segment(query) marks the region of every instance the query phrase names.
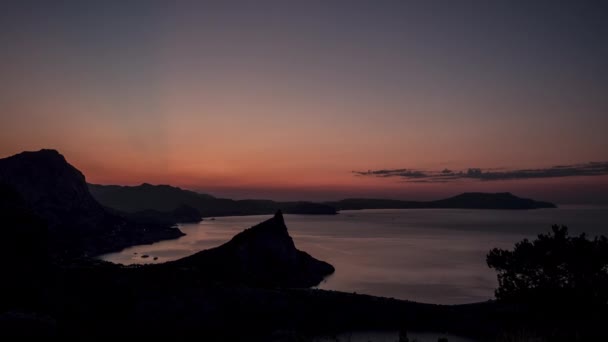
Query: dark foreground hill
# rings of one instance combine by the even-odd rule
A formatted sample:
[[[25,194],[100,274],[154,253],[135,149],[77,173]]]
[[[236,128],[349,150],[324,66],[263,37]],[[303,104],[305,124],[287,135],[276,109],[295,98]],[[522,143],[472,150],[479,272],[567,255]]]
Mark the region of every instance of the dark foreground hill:
[[[0,248],[0,263],[4,281],[0,283],[0,338],[9,338],[30,336],[76,338],[170,337],[174,339],[196,338],[210,341],[300,341],[316,335],[357,329],[409,329],[459,332],[476,336],[491,334],[494,328],[486,314],[495,310],[493,305],[482,304],[465,307],[438,306],[338,292],[303,289],[317,284],[322,278],[334,271],[332,266],[296,249],[281,215],[277,213],[274,217],[239,234],[222,246],[172,262],[158,265],[124,266],[89,259],[51,260],[45,254],[45,234],[28,235],[42,227],[39,221],[23,221],[25,233],[6,236],[3,242],[15,248]],[[13,214],[17,223],[30,216],[27,210]]]
[[[296,250],[280,215],[240,233],[223,246],[173,262],[159,265],[123,266],[87,259],[50,264],[43,253],[28,255],[37,248],[13,248],[8,255],[5,249],[0,249],[0,263],[5,281],[0,282],[0,339],[31,336],[85,339],[138,337],[145,338],[200,339],[206,341],[313,341],[312,337],[341,332],[374,330],[429,331],[462,335],[478,340],[526,340],[548,334],[550,340],[562,341],[595,339],[604,341],[608,334],[602,329],[605,316],[577,310],[578,321],[572,321],[572,315],[548,314],[546,310],[535,311],[524,304],[491,302],[463,305],[434,305],[363,295],[303,288],[314,284],[323,276],[334,271],[331,266]],[[37,236],[11,236],[11,244],[17,246],[44,246],[44,240],[37,241]],[[30,222],[34,230],[40,223]]]
[[[608,334],[604,328],[607,315],[605,302],[590,306],[564,306],[558,298],[547,308],[532,307],[527,303],[492,302],[464,305],[434,305],[377,297],[305,288],[315,285],[334,270],[332,266],[296,249],[280,212],[274,217],[239,234],[226,244],[173,262],[158,265],[124,266],[99,261],[86,257],[56,258],[57,253],[74,256],[153,239],[171,230],[166,226],[142,225],[105,209],[90,197],[82,174],[72,167],[54,150],[21,154],[0,160],[0,275],[0,339],[5,340],[27,337],[90,339],[135,337],[146,338],[197,339],[207,341],[307,341],[312,336],[346,331],[379,329],[429,331],[460,334],[483,340],[526,340],[540,336],[549,336],[535,340],[607,340]],[[188,217],[196,213],[186,208],[173,214]]]
[[[0,185],[3,189],[0,194],[6,204],[0,213],[0,217],[11,215],[18,205],[22,213],[27,211],[32,219],[44,222],[54,252],[76,255],[88,254],[93,255],[122,248],[136,244],[148,243],[163,239],[179,237],[183,234],[171,224],[142,224],[106,209],[91,196],[83,174],[67,162],[63,156],[54,150],[42,150],[35,152],[25,152],[0,160]],[[2,223],[19,224],[16,222],[7,220]]]
[[[487,209],[525,209],[556,208],[556,204],[518,197],[510,193],[486,193],[473,192],[469,193],[465,193],[445,199],[432,201],[409,201],[382,199],[348,199],[332,202],[326,202],[327,205],[331,205],[339,210],[382,209]]]

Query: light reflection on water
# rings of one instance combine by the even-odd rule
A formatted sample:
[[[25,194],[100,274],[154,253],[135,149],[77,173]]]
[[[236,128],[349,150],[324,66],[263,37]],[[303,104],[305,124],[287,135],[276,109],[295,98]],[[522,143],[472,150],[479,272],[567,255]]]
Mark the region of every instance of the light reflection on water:
[[[608,208],[565,207],[558,209],[546,209],[526,211],[424,209],[404,210],[378,210],[344,211],[335,216],[285,215],[285,221],[297,247],[319,259],[327,261],[336,267],[336,273],[320,284],[319,288],[369,294],[432,303],[451,304],[490,300],[497,284],[495,273],[485,265],[485,254],[493,247],[508,248],[523,238],[532,238],[538,234],[549,231],[552,223],[567,224],[572,233],[586,232],[590,235],[608,234]],[[173,260],[222,244],[241,231],[271,217],[271,214],[257,216],[221,217],[196,224],[184,224],[179,227],[187,235],[178,239],[165,241],[149,245],[134,246],[123,251],[102,256],[104,260],[125,264],[159,262]],[[140,258],[145,254],[150,258]]]

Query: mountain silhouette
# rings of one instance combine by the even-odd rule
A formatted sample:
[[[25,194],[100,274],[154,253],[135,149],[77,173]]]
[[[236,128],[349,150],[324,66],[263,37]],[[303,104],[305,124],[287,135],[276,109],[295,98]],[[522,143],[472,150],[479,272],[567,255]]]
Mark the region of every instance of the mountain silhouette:
[[[430,201],[408,201],[384,199],[348,199],[332,202],[326,202],[326,204],[333,206],[339,210],[381,209],[443,209],[510,209],[514,210],[548,208],[556,208],[556,205],[552,203],[533,200],[516,196],[508,192],[502,193],[492,193],[470,192],[461,194],[445,199]]]
[[[212,195],[203,194],[167,185],[152,185],[148,183],[144,183],[138,186],[100,185],[90,184],[88,185],[92,195],[101,203],[106,206],[126,212],[136,212],[146,210],[153,210],[161,212],[168,212],[173,210],[183,204],[193,207],[204,201],[214,199]]]
[[[225,244],[175,261],[156,265],[123,266],[86,257],[106,251],[163,238],[180,236],[180,231],[156,222],[158,213],[170,213],[174,218],[198,220],[200,211],[180,201],[177,207],[151,213],[151,224],[144,224],[98,203],[90,194],[84,176],[54,150],[23,153],[0,160],[0,216],[3,226],[0,242],[0,266],[3,271],[3,280],[0,284],[0,336],[89,337],[123,338],[127,336],[197,338],[205,340],[294,340],[300,336],[313,336],[340,331],[388,329],[394,331],[448,331],[483,340],[494,340],[510,328],[533,327],[561,336],[555,327],[565,327],[564,331],[583,340],[606,340],[604,303],[570,311],[568,306],[554,314],[548,310],[534,311],[526,303],[514,305],[498,301],[460,305],[435,305],[349,293],[306,288],[317,284],[335,270],[332,266],[296,249],[279,210],[272,218],[238,234]],[[547,206],[551,204],[519,198],[509,193],[495,194],[467,193],[440,201],[418,202],[379,200],[347,200],[342,203],[352,206],[399,206],[503,208],[508,207],[517,209]],[[85,257],[73,258],[55,258],[56,254]],[[564,307],[558,298],[554,307]]]
[[[178,223],[197,223],[203,220],[199,210],[187,205],[183,204],[172,210],[168,211],[162,211],[149,209],[133,212],[127,212],[115,211],[118,213],[136,222],[144,224],[165,224],[170,225]]]
[[[550,208],[556,208],[555,204],[516,196],[509,192],[497,193],[491,193],[469,192],[445,199],[430,202],[431,205],[440,208],[460,208],[483,209],[527,209]]]
[[[287,214],[336,214],[338,210],[375,209],[453,208],[464,209],[524,209],[555,208],[556,204],[518,197],[510,193],[482,193],[476,192],[464,193],[450,198],[433,201],[408,201],[384,199],[349,199],[320,203],[300,201],[288,202],[278,202],[270,200],[235,200],[216,197],[168,185],[153,185],[145,183],[138,186],[103,185],[89,184],[90,191],[99,202],[108,207],[127,213],[134,213],[136,217],[144,218],[156,216],[173,211],[182,206],[187,206],[195,209],[204,217],[271,214],[279,210]]]
[[[278,210],[291,214],[324,214],[331,215],[336,214],[335,208],[325,204],[301,201],[285,202],[280,202],[269,200],[258,200],[254,199],[242,200],[235,200],[215,197],[207,194],[203,194],[167,185],[153,185],[144,183],[138,186],[103,185],[89,184],[90,191],[97,200],[104,205],[121,211],[130,213],[151,210],[162,212],[170,212],[183,205],[197,209],[203,217],[242,215],[251,215],[272,214]]]
[[[29,213],[43,221],[46,227],[51,246],[56,252],[61,250],[69,254],[77,254],[94,255],[123,248],[135,244],[148,243],[162,239],[179,237],[183,234],[177,229],[165,224],[141,224],[106,209],[91,196],[84,175],[74,167],[58,152],[54,150],[44,149],[36,152],[25,152],[9,157],[0,159],[0,185],[5,189],[4,195],[9,194],[19,198]]]
[[[268,286],[308,287],[317,285],[326,276],[334,272],[334,267],[327,263],[314,258],[305,252],[298,250],[288,232],[280,210],[273,217],[236,235],[228,242],[218,247],[202,251],[187,257],[160,265],[161,268],[177,268],[183,271],[201,273],[203,278],[226,281]]]

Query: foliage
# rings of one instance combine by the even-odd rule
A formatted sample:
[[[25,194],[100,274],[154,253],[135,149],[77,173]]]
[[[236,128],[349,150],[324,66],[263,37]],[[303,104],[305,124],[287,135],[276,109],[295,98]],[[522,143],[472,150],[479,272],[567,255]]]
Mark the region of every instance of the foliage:
[[[496,292],[497,299],[510,301],[530,303],[547,303],[559,299],[560,303],[572,305],[605,305],[608,301],[608,239],[604,236],[588,239],[585,233],[574,237],[568,236],[568,227],[553,225],[551,234],[540,234],[536,240],[530,241],[526,239],[515,244],[514,250],[492,249],[487,256],[487,265],[498,272],[498,278],[499,286]]]

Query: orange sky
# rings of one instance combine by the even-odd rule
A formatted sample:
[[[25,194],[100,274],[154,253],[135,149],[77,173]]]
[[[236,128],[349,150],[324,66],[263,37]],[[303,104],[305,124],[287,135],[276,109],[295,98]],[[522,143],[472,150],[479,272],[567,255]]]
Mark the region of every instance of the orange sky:
[[[608,160],[608,102],[605,95],[608,88],[608,50],[604,41],[606,26],[580,8],[560,8],[548,13],[541,8],[462,8],[458,5],[438,11],[421,4],[368,5],[346,9],[320,5],[232,7],[201,4],[132,7],[109,5],[82,6],[76,4],[33,8],[12,5],[1,15],[6,27],[0,38],[4,53],[0,68],[0,156],[44,148],[57,148],[93,182],[109,184],[169,183],[225,196],[326,199],[355,195],[405,198],[442,196],[470,190],[511,191],[563,201],[608,201],[597,189],[606,189],[606,177],[483,182],[468,181],[455,184],[416,184],[393,178],[355,177],[350,171],[401,168],[428,170],[480,168],[537,168]],[[579,10],[579,18],[568,15]]]

